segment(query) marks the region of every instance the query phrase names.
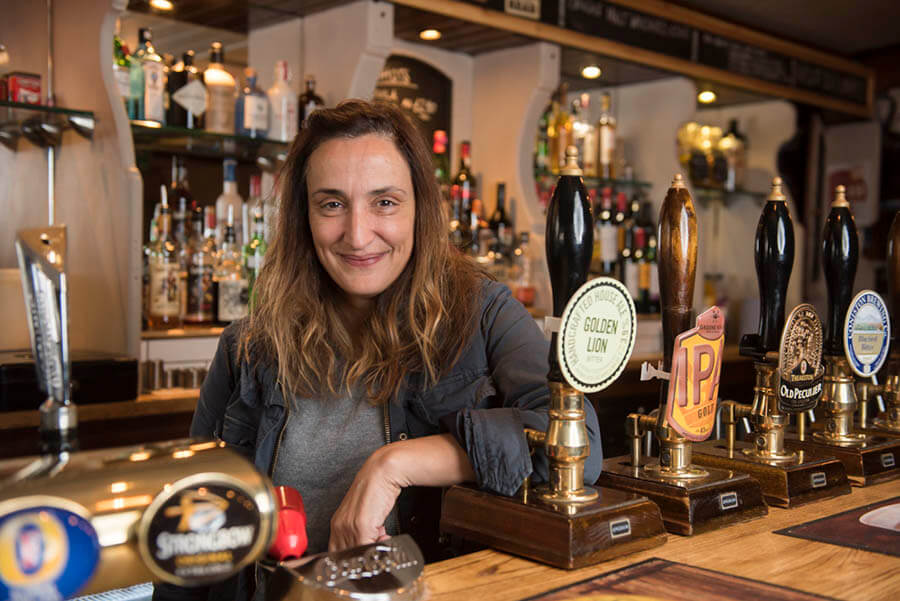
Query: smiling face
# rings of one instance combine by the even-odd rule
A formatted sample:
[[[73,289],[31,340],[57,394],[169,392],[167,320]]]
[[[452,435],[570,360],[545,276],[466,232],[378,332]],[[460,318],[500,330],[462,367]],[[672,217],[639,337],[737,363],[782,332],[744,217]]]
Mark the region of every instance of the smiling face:
[[[399,277],[410,258],[414,244],[415,202],[412,179],[408,164],[392,140],[380,135],[368,134],[355,138],[335,138],[322,143],[309,157],[307,175],[308,213],[313,242],[319,261],[335,283],[343,290],[350,305],[359,309],[369,307],[376,296],[384,291]]]

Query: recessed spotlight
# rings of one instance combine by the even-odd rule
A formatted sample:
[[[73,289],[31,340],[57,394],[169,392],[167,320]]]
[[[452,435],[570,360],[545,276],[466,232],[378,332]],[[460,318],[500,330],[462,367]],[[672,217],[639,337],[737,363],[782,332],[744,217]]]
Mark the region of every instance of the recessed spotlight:
[[[590,65],[584,67],[581,72],[582,76],[587,79],[594,79],[599,78],[602,72],[600,68],[596,65]]]
[[[150,0],[149,5],[157,10],[166,11],[172,11],[174,8],[174,3],[170,0]]]
[[[430,28],[420,31],[419,35],[420,39],[428,41],[432,41],[440,39],[443,36],[439,30]]]
[[[713,91],[709,90],[703,90],[698,94],[697,98],[700,103],[708,104],[713,102],[717,99],[717,95]]]

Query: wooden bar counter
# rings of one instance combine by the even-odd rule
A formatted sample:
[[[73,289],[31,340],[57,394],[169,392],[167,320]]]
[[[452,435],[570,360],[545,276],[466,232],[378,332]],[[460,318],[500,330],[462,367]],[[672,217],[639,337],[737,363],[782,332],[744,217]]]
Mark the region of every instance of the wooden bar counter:
[[[765,582],[846,601],[897,601],[900,597],[900,557],[865,551],[777,534],[773,531],[900,496],[900,481],[896,480],[869,487],[853,489],[851,494],[793,509],[770,508],[767,517],[691,537],[668,534],[668,543],[660,547],[575,571],[560,570],[491,550],[483,551],[426,566],[426,580],[432,601],[467,599],[510,601],[523,599],[655,557]],[[652,597],[667,599],[665,591],[661,590]]]

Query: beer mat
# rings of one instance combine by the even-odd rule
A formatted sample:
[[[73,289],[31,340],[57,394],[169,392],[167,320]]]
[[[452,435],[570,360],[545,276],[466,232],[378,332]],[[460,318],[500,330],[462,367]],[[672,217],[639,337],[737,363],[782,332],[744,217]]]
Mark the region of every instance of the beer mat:
[[[900,496],[889,499],[776,531],[779,534],[900,557]]]
[[[818,601],[835,599],[788,588],[774,585],[721,572],[656,558],[653,558],[532,597],[522,601],[756,601],[763,599],[771,601]]]

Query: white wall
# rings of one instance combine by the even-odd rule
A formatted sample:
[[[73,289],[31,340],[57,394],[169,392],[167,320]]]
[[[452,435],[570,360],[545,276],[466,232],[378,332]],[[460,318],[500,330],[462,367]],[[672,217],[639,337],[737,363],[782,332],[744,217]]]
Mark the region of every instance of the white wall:
[[[274,82],[274,67],[277,60],[287,60],[291,79],[291,88],[299,95],[305,88],[303,78],[303,19],[295,18],[274,25],[249,31],[247,38],[248,52],[248,65],[256,70],[258,74],[258,85],[265,90],[271,87]]]

